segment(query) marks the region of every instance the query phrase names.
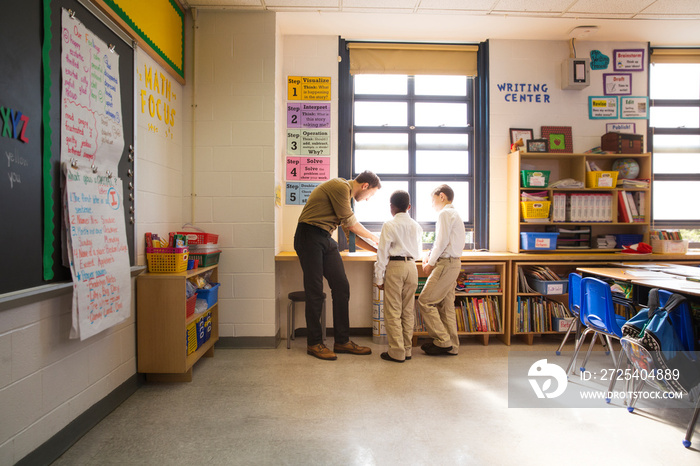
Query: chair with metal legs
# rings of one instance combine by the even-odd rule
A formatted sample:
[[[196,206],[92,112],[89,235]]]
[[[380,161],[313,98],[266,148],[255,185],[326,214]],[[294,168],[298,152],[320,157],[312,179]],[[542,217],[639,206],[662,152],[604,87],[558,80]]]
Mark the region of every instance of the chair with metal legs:
[[[289,303],[287,309],[287,349],[290,349],[291,340],[295,339],[295,304],[298,302],[305,303],[306,299],[305,291],[295,291],[288,294]],[[326,294],[323,292],[323,306],[321,316],[322,338],[324,342],[326,338]]]
[[[612,293],[608,284],[596,278],[588,277],[581,280],[581,305],[580,318],[582,325],[586,327],[578,341],[571,361],[566,371],[569,375],[587,334],[593,333],[586,357],[580,368],[581,372],[585,372],[585,367],[597,335],[603,336],[607,342],[614,365],[618,364],[612,349],[611,338],[620,339],[622,335],[621,326],[628,320],[616,314],[613,303]]]
[[[570,273],[568,277],[568,305],[570,313],[575,317],[572,323],[569,327],[560,345],[556,352],[556,355],[561,355],[561,352],[571,332],[575,329],[575,341],[577,341],[580,336],[581,332],[580,309],[581,305],[581,284],[582,276],[576,273]]]

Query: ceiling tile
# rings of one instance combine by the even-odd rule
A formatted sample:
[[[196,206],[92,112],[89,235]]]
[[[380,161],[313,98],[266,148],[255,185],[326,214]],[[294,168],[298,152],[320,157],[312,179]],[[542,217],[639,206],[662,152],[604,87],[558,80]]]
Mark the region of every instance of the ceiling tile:
[[[452,10],[475,11],[490,11],[498,2],[498,0],[471,0],[467,2],[463,0],[421,0],[418,11],[429,10]]]
[[[666,15],[675,15],[700,14],[700,1],[696,0],[658,0],[640,12],[641,15],[653,14]]]
[[[287,7],[314,8],[338,8],[341,0],[265,0],[265,5],[270,8]]]
[[[499,0],[494,8],[494,12],[502,12],[506,11],[511,12],[517,11],[524,12],[541,12],[560,13],[565,11],[571,4],[573,0]]]
[[[351,9],[360,8],[375,10],[376,9],[401,9],[414,10],[416,6],[421,0],[342,0],[342,7],[343,11]]]
[[[568,9],[567,13],[596,13],[609,15],[630,14],[637,14],[652,4],[655,0],[578,0]]]

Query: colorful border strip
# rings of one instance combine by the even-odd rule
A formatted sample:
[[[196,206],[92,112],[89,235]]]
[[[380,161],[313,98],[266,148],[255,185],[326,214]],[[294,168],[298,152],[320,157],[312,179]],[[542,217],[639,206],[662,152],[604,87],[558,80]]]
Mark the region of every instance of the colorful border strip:
[[[42,48],[43,96],[42,113],[43,135],[42,147],[43,145],[42,163],[43,177],[42,175],[44,201],[43,210],[44,225],[43,246],[43,275],[45,282],[54,278],[53,263],[53,257],[54,249],[53,245],[54,239],[53,227],[54,221],[53,206],[54,208],[51,169],[51,158],[52,132],[50,124],[51,77],[50,56],[52,36],[51,29],[52,25],[51,16],[51,0],[43,0],[43,20],[44,36]]]
[[[103,0],[105,4],[111,8],[124,22],[148,44],[178,75],[184,79],[184,14],[174,0],[169,0],[170,4],[180,17],[182,21],[181,42],[181,67],[177,66],[171,59],[166,56],[163,52],[147,34],[139,28],[120,6],[113,0]]]

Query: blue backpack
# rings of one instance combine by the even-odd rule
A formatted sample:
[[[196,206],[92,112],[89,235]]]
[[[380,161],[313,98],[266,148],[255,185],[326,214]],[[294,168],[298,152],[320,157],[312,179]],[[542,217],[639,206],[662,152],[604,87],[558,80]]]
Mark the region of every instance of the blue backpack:
[[[673,389],[681,391],[689,391],[700,382],[700,366],[694,352],[694,339],[692,322],[686,298],[678,294],[670,295],[663,306],[659,306],[659,289],[655,288],[649,291],[647,308],[643,309],[622,326],[623,336],[628,337],[647,350],[652,356],[655,368],[666,371],[677,369],[680,377],[665,380]]]

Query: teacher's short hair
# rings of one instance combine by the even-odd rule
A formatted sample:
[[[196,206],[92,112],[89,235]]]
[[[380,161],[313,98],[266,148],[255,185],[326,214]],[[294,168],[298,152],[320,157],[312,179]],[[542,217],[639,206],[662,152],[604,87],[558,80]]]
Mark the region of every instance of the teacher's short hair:
[[[368,183],[370,188],[381,188],[381,182],[379,177],[374,173],[368,170],[365,170],[356,177],[355,181],[360,184]]]

